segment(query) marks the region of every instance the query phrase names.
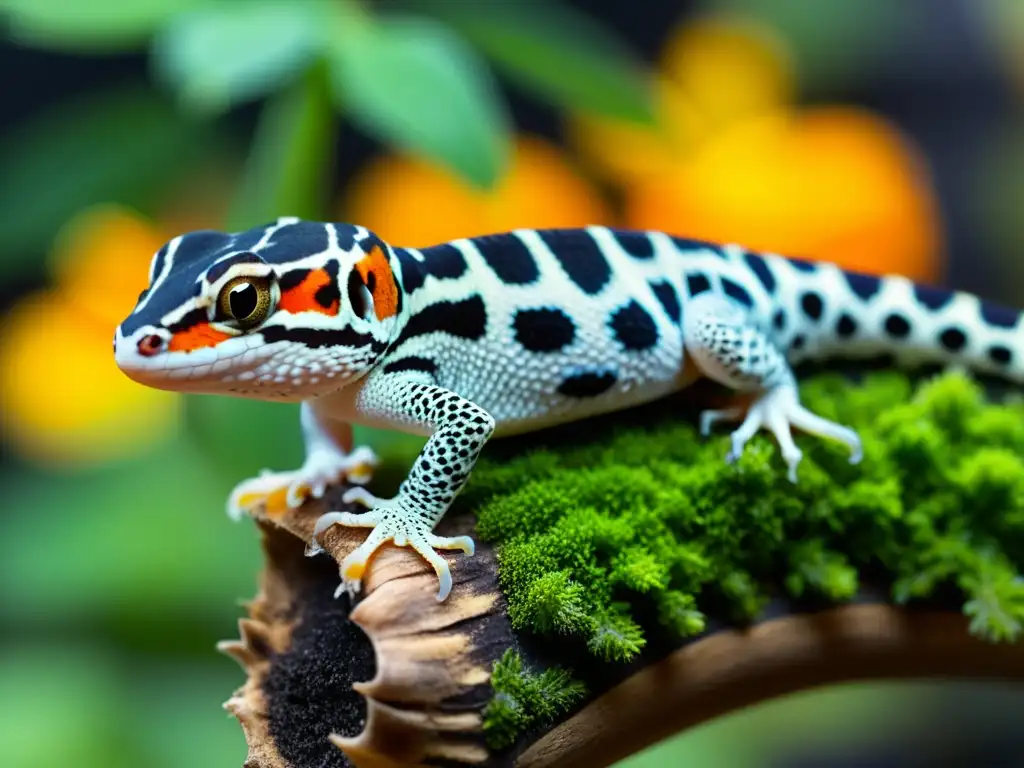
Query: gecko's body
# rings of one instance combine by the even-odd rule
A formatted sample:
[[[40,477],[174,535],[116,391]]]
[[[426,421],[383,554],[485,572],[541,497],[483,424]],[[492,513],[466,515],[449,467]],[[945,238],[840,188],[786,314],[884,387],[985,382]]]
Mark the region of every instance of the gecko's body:
[[[838,268],[673,237],[659,232],[626,232],[599,227],[571,230],[529,230],[456,241],[421,250],[391,247],[362,227],[285,219],[236,235],[202,231],[173,239],[153,259],[149,287],[114,339],[118,363],[130,376],[153,387],[300,402],[308,457],[300,471],[268,474],[241,484],[229,504],[236,515],[285,487],[292,506],[346,474],[360,482],[375,459],[366,448],[343,453],[353,422],[431,436],[396,498],[381,500],[356,487],[345,497],[370,506],[366,514],[328,513],[317,524],[317,535],[334,523],[373,528],[366,541],[342,563],[343,585],[356,589],[369,556],[385,541],[414,546],[438,570],[442,599],[451,587],[448,565],[434,549],[473,549],[469,537],[439,538],[431,532],[468,478],[483,444],[492,436],[526,432],[651,401],[706,376],[754,396],[752,407],[704,414],[704,430],[717,421],[737,420],[730,458],[762,427],[774,433],[793,478],[801,456],[790,435],[790,425],[848,444],[854,462],[861,456],[856,434],[808,412],[799,405],[791,364],[810,359],[890,354],[909,362],[948,362],[1021,381],[1021,318],[1016,311],[988,305],[967,294],[917,286],[902,278],[878,278],[841,272]]]

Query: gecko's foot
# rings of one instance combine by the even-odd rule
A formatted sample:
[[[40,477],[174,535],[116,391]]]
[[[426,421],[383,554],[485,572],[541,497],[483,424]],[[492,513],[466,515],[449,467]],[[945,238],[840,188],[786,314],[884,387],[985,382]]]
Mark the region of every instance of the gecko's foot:
[[[370,507],[370,511],[359,514],[347,512],[332,512],[321,516],[316,523],[307,554],[315,554],[321,550],[318,540],[321,534],[334,525],[371,528],[366,540],[341,562],[342,581],[336,592],[336,597],[346,592],[353,596],[360,591],[362,578],[370,558],[382,544],[391,541],[397,546],[409,546],[422,556],[434,569],[439,579],[438,601],[445,600],[452,588],[452,580],[448,563],[436,550],[460,550],[468,555],[473,555],[475,550],[473,539],[469,536],[441,537],[434,535],[420,512],[404,504],[401,498],[381,499],[362,488],[351,488],[342,499],[346,503],[357,502]]]
[[[360,447],[345,455],[339,451],[315,451],[308,455],[302,467],[298,470],[279,472],[264,471],[257,477],[244,481],[235,487],[228,500],[227,510],[230,517],[237,520],[261,506],[269,514],[281,514],[289,509],[296,508],[310,498],[321,498],[330,484],[340,482],[343,478],[353,483],[365,483],[370,479],[379,459],[368,447]]]
[[[743,422],[731,435],[731,448],[725,459],[731,464],[739,459],[747,443],[760,429],[765,428],[775,436],[788,469],[787,476],[791,482],[797,482],[797,468],[802,458],[802,453],[793,440],[790,428],[795,427],[809,433],[844,443],[850,450],[850,463],[855,464],[861,461],[863,454],[860,438],[853,430],[813,414],[800,404],[795,390],[785,387],[770,391],[756,400],[746,412]],[[700,415],[701,433],[707,435],[715,423],[721,421],[737,420],[744,415],[742,409],[732,408],[719,411],[706,411]]]

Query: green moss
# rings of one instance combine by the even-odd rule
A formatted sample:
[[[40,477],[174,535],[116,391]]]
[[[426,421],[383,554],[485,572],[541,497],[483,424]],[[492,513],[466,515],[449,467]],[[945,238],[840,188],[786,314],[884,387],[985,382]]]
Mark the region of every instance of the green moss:
[[[502,749],[512,745],[519,733],[536,726],[545,725],[566,712],[585,695],[585,689],[580,683],[573,681],[569,672],[556,668],[550,668],[538,673],[526,672],[519,654],[510,648],[494,666],[491,680],[496,693],[484,710],[484,731],[488,744],[494,749]]]
[[[581,425],[549,437],[533,436],[513,455],[489,452],[483,457],[459,503],[478,511],[478,536],[498,545],[499,573],[514,628],[532,633],[573,636],[603,661],[626,662],[643,650],[647,630],[638,617],[653,617],[680,637],[702,632],[710,605],[740,621],[756,618],[771,593],[839,602],[852,598],[864,573],[891,584],[893,600],[901,603],[957,590],[974,634],[992,640],[1017,640],[1024,621],[1024,583],[1017,571],[1024,559],[1024,407],[1020,398],[994,405],[969,376],[951,372],[915,386],[900,373],[872,373],[858,385],[839,375],[817,375],[801,385],[804,403],[814,412],[857,428],[865,445],[865,461],[852,467],[842,446],[805,435],[797,438],[805,454],[796,486],[788,482],[773,438],[759,434],[736,465],[726,465],[727,430],[703,440],[685,418],[665,418],[672,401],[628,418]],[[503,684],[514,677],[507,672],[494,680],[498,698],[511,693]],[[511,723],[512,714],[494,709],[493,722]]]

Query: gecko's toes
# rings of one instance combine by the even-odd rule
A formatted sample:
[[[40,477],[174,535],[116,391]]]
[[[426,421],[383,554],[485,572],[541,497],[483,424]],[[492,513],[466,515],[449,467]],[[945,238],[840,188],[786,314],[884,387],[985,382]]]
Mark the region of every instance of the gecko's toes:
[[[431,534],[427,538],[427,544],[435,549],[448,550],[459,550],[466,554],[471,556],[475,554],[475,544],[471,536],[441,537]]]
[[[708,437],[715,425],[720,422],[734,421],[743,416],[743,409],[739,407],[733,407],[729,408],[716,410],[710,409],[701,412],[699,419],[699,430],[702,437]]]
[[[450,571],[451,570],[446,567],[443,571],[438,573],[439,587],[436,597],[437,602],[442,602],[446,600],[451,591],[453,583]]]
[[[356,503],[371,508],[381,506],[383,500],[362,487],[354,487],[347,490],[342,497],[342,502],[346,504]]]
[[[261,508],[269,515],[283,514],[289,507],[287,496],[289,486],[293,472],[262,472],[259,476],[241,482],[234,488],[229,496],[226,506],[227,513],[230,518],[237,521]]]

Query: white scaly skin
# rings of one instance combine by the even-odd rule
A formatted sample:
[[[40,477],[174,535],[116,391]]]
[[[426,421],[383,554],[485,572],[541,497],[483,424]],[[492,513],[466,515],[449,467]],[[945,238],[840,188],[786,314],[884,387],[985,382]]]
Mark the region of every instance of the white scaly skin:
[[[774,434],[793,482],[801,457],[790,427],[845,443],[854,463],[862,456],[857,434],[805,410],[799,401],[792,365],[807,360],[894,355],[898,363],[947,362],[1018,381],[1024,379],[1020,315],[965,294],[916,286],[901,277],[881,279],[841,272],[838,268],[677,238],[658,232],[624,232],[602,228],[516,232],[451,242],[423,250],[393,248],[362,227],[285,219],[235,235],[202,231],[175,238],[154,257],[149,287],[115,335],[116,362],[132,379],[163,389],[301,402],[307,458],[298,471],[268,472],[238,485],[228,504],[234,517],[277,498],[292,508],[342,478],[363,484],[377,460],[366,447],[345,453],[355,423],[430,436],[395,498],[379,499],[358,486],[344,500],[362,503],[367,513],[331,512],[319,518],[312,543],[332,524],[370,528],[366,541],[343,561],[341,590],[357,591],[368,559],[384,541],[415,548],[438,572],[440,601],[451,589],[449,566],[436,549],[474,550],[470,537],[439,538],[432,531],[464,485],[486,441],[625,408],[664,396],[705,375],[753,398],[751,407],[705,412],[700,423],[705,434],[719,421],[740,421],[726,460],[738,459],[750,438],[762,427]]]

